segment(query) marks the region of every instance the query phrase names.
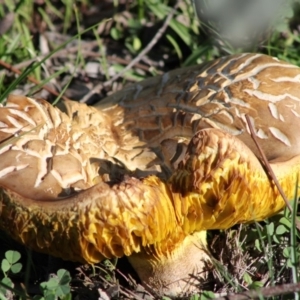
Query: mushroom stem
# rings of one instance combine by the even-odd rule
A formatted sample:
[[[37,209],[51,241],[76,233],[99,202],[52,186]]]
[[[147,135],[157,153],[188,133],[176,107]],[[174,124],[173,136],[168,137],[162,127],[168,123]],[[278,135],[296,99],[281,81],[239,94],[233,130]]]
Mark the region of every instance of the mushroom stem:
[[[180,295],[189,294],[194,291],[199,290],[199,286],[201,286],[201,282],[207,278],[207,273],[211,260],[207,249],[206,248],[206,231],[201,231],[187,236],[177,247],[173,252],[162,254],[155,254],[155,248],[151,247],[144,249],[139,253],[135,253],[128,257],[129,261],[134,268],[146,288],[152,291],[155,290],[158,294],[158,296],[166,295],[172,297]]]

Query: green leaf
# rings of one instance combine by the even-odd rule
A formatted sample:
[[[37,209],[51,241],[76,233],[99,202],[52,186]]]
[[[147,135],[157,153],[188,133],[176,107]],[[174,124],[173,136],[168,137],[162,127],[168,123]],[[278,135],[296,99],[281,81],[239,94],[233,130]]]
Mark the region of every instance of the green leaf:
[[[284,217],[282,217],[282,219],[281,217],[279,221],[280,223],[280,224],[284,225],[288,228],[291,228],[291,221],[288,219]]]
[[[130,30],[134,30],[130,33],[138,33],[136,32],[142,28],[142,25],[140,21],[135,19],[129,19],[128,22],[128,28],[129,26]]]
[[[116,267],[112,262],[111,260],[107,259],[103,261],[103,263],[105,267],[106,268],[110,271],[112,271],[116,269]]]
[[[71,281],[71,277],[69,272],[63,269],[59,269],[61,270],[58,270],[57,275],[59,279],[59,283],[62,285],[65,285],[70,283]]]
[[[204,300],[215,299],[215,297],[216,297],[214,293],[210,291],[203,291],[201,294],[200,298],[198,299],[200,300]]]
[[[58,286],[56,290],[56,296],[61,297],[66,295],[70,293],[70,288],[69,286],[61,285],[62,286]]]
[[[5,295],[7,291],[7,288],[5,286],[1,285],[0,285],[0,299],[2,300],[6,299],[6,296]],[[12,288],[13,286],[13,284],[10,278],[6,277],[1,280],[1,283],[7,286]],[[1,297],[2,296],[4,297]]]
[[[1,268],[4,273],[5,273],[10,270],[11,264],[6,260],[8,259],[3,259],[1,264]]]
[[[19,273],[20,272],[22,268],[22,264],[20,263],[15,263],[17,264],[13,264],[11,267],[11,272],[15,274]]]
[[[1,282],[11,287],[13,286],[13,284],[10,278],[6,277],[2,279]]]
[[[45,299],[52,299],[52,296],[59,297],[64,297],[70,293],[70,288],[69,284],[71,280],[71,277],[69,272],[63,269],[59,269],[57,273],[57,276],[53,277],[49,281],[40,283],[40,286],[44,295]]]
[[[281,241],[279,240],[277,235],[273,235],[273,241],[278,244],[281,244]]]
[[[68,294],[66,294],[63,298],[63,300],[72,300],[72,294],[70,293]]]
[[[248,285],[252,284],[253,282],[251,277],[246,271],[243,275],[243,278],[244,280],[247,284]]]
[[[53,294],[48,294],[44,296],[44,299],[47,300],[57,300],[57,297]]]
[[[283,256],[287,258],[291,257],[290,256],[290,247],[286,247],[283,251]]]
[[[174,39],[171,35],[167,34],[166,36],[169,41],[173,46],[176,52],[179,59],[182,59],[183,55],[182,57],[182,52],[179,45],[178,44],[176,40],[177,39]]]
[[[195,49],[193,51],[185,60],[182,65],[183,67],[186,66],[190,66],[199,63],[204,62],[201,60],[201,56],[210,49],[210,47],[207,43],[205,46],[205,44],[200,47],[198,47]]]
[[[3,294],[6,292],[1,292],[1,288],[0,290],[0,300],[7,300],[7,297]]]
[[[170,26],[179,36],[185,43],[188,46],[192,45],[191,44],[191,35],[190,35],[188,27],[187,27],[181,23],[174,19],[173,18],[170,22]]]
[[[6,277],[2,279],[1,282],[6,285],[10,287],[13,287],[13,284],[10,278]],[[4,287],[3,288],[6,290]]]
[[[17,262],[21,257],[20,253],[18,251],[14,251],[10,250],[6,252],[5,255],[6,258],[10,264],[13,264]]]
[[[122,34],[120,30],[119,30],[115,27],[113,27],[110,31],[110,33],[111,37],[115,40],[119,40],[122,36]]]
[[[273,235],[274,233],[274,227],[275,227],[273,222],[271,223],[267,225],[266,224],[267,232],[269,235]]]
[[[58,279],[56,278],[52,278],[50,279],[46,282],[41,283],[41,286],[45,289],[50,290],[48,291],[52,290],[56,290],[55,289],[58,285]]]
[[[262,252],[262,251],[259,239],[256,239],[255,242],[255,247],[258,251]]]
[[[142,45],[141,41],[140,40],[136,35],[134,38],[133,36],[133,47],[135,51],[137,51],[141,49]]]
[[[265,284],[259,281],[255,281],[251,283],[248,287],[250,289],[255,289],[262,288],[264,285]]]
[[[152,0],[151,2],[152,2],[151,4],[149,0],[148,7],[153,13],[157,18],[161,19],[165,18],[166,15],[170,12],[170,8],[164,4],[156,2],[155,4]]]
[[[282,235],[289,231],[284,225],[279,225],[276,229],[276,235]]]

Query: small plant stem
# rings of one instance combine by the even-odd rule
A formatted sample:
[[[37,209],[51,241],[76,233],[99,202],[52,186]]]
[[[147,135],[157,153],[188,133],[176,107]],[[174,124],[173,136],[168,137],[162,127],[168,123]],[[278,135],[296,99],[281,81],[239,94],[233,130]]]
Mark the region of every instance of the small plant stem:
[[[298,264],[299,266],[299,255],[297,251],[297,234],[296,229],[297,213],[297,209],[298,189],[298,178],[295,187],[295,194],[293,203],[292,224],[290,232],[291,252],[291,258],[292,268],[291,266],[293,283],[298,283],[299,279]],[[300,296],[297,292],[294,296],[296,300],[299,300],[299,296]]]
[[[257,140],[256,135],[253,129],[250,119],[248,115],[246,115],[246,118],[248,126],[250,130],[251,136],[261,156],[262,164],[264,165],[267,172],[270,177],[274,182],[278,190],[286,204],[291,213],[292,214],[293,214],[293,210],[288,200],[273,171],[266,157],[264,152],[260,146]],[[300,231],[300,226],[299,222],[295,219],[298,231]]]

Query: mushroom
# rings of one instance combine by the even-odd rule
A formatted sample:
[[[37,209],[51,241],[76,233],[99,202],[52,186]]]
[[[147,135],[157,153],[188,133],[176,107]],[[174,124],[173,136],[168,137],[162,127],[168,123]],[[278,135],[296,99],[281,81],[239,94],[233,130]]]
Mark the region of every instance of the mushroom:
[[[206,230],[229,228],[235,224],[262,220],[277,213],[286,205],[277,188],[259,160],[259,154],[251,136],[246,116],[250,119],[258,141],[287,197],[292,199],[300,169],[300,93],[299,89],[300,71],[298,67],[261,54],[239,54],[222,58],[202,65],[179,69],[128,87],[92,107],[66,100],[59,109],[42,100],[36,100],[22,96],[10,96],[5,106],[0,107],[0,228],[21,243],[35,250],[73,261],[96,263],[106,258],[127,256],[145,286],[157,292],[172,296],[192,292],[199,283],[192,274],[205,278],[210,259],[206,243]]]

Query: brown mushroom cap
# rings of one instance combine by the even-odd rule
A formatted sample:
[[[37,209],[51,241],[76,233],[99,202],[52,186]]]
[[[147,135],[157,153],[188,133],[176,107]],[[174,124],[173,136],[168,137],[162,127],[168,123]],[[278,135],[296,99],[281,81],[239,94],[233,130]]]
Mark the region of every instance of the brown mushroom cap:
[[[256,54],[241,54],[220,59],[204,65],[176,70],[132,86],[100,103],[96,108],[73,102],[65,102],[63,112],[46,102],[19,96],[10,96],[5,107],[0,107],[0,226],[14,238],[33,249],[71,260],[93,263],[112,257],[131,256],[130,260],[137,270],[143,282],[170,294],[182,291],[184,287],[181,279],[204,268],[201,259],[206,261],[204,230],[226,228],[235,224],[263,219],[274,214],[285,206],[277,189],[262,167],[245,119],[245,113],[251,118],[259,142],[288,198],[293,198],[295,184],[300,168],[300,137],[296,129],[300,127],[299,85],[300,69],[267,56]],[[175,270],[180,265],[182,277],[177,279]],[[196,256],[199,262],[193,265]]]
[[[137,135],[140,139],[153,147],[158,155],[164,154],[163,150],[170,140],[190,140],[198,130],[206,128],[216,128],[236,136],[246,144],[255,154],[259,155],[249,131],[245,116],[247,114],[251,120],[261,146],[269,160],[278,160],[283,161],[299,154],[300,144],[300,136],[295,133],[299,130],[300,106],[300,94],[299,90],[300,74],[299,67],[262,54],[240,54],[225,57],[197,66],[183,68],[169,72],[161,76],[151,78],[127,87],[98,103],[96,107],[108,113],[122,112],[121,123],[125,125],[127,130]],[[169,166],[168,160],[162,162]]]

